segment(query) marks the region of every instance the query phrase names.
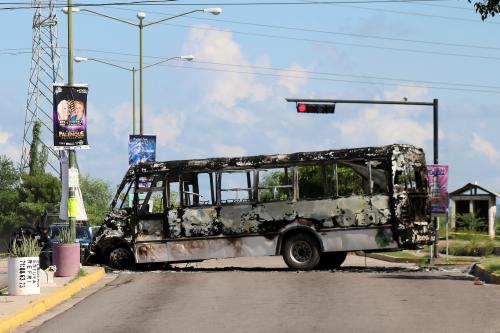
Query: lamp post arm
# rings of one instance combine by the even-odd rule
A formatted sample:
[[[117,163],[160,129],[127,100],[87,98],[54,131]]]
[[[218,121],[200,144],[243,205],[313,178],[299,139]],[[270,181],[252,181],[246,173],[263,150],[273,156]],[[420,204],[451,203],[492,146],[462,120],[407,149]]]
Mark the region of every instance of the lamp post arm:
[[[115,67],[121,69],[129,71],[133,71],[136,69],[133,69],[118,65],[112,63],[97,59],[93,58],[88,58],[88,60],[93,61],[104,64]]]
[[[94,11],[87,9],[83,9],[83,8],[79,10],[81,11],[88,12],[96,15],[99,16],[105,17],[110,19],[124,23],[135,26],[138,26],[138,24],[125,20],[119,18],[104,14]]]
[[[177,56],[175,57],[173,57],[162,60],[155,63],[151,64],[148,65],[143,67],[143,69],[144,69],[158,65],[171,60],[176,59],[181,59],[181,57]]]
[[[180,14],[162,19],[156,21],[150,22],[146,24],[143,24],[144,27],[152,25],[163,22],[169,20],[179,17],[183,16],[197,12],[202,12],[205,10],[199,9],[198,10],[194,10]]]

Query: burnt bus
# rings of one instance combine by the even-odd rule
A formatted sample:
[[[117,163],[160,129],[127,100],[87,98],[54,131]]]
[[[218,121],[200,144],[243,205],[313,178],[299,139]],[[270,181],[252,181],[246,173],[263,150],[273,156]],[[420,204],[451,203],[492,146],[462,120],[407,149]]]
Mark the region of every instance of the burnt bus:
[[[308,270],[318,267],[335,268],[342,264],[348,251],[383,251],[414,248],[433,243],[436,233],[430,219],[429,192],[426,176],[425,156],[422,149],[409,145],[396,144],[386,146],[271,155],[170,161],[140,164],[129,169],[118,188],[109,213],[90,246],[91,256],[116,268],[124,268],[134,264],[163,262],[168,263],[197,261],[216,258],[281,255],[291,269]]]

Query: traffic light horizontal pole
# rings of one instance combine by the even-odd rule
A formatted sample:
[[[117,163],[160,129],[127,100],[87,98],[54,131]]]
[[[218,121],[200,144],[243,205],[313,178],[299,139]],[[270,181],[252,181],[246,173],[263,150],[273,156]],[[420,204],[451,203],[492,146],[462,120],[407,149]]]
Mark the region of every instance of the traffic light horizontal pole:
[[[300,99],[286,98],[286,102],[310,103],[324,103],[347,104],[382,104],[391,105],[389,104],[396,105],[412,105],[433,106],[435,102],[423,102],[401,101],[387,101],[365,100],[353,100],[331,99]]]

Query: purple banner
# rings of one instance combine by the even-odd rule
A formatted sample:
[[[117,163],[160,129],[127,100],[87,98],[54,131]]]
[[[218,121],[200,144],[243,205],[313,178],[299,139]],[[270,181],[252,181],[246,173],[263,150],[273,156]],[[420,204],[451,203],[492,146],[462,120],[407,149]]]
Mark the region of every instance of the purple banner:
[[[427,171],[428,183],[430,184],[431,196],[431,213],[445,213],[447,208],[447,201],[448,169],[448,165],[427,165]]]
[[[88,87],[84,86],[69,86],[54,84],[53,91],[53,125],[54,145],[56,149],[61,149],[75,147],[84,147],[88,146],[87,135],[87,101]]]

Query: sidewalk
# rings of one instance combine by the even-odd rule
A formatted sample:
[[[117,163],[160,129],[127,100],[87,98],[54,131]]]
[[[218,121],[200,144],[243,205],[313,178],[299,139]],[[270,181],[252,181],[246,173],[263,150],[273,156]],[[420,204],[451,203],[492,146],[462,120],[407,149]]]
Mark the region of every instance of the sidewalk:
[[[54,277],[54,285],[50,286],[41,286],[41,291],[40,295],[23,296],[11,296],[7,295],[7,290],[2,288],[7,286],[8,279],[7,270],[7,259],[0,259],[0,290],[3,292],[0,295],[0,333],[7,332],[29,321],[57,305],[70,298],[81,290],[101,280],[105,275],[104,267],[84,266],[85,275],[76,279],[72,277]]]

